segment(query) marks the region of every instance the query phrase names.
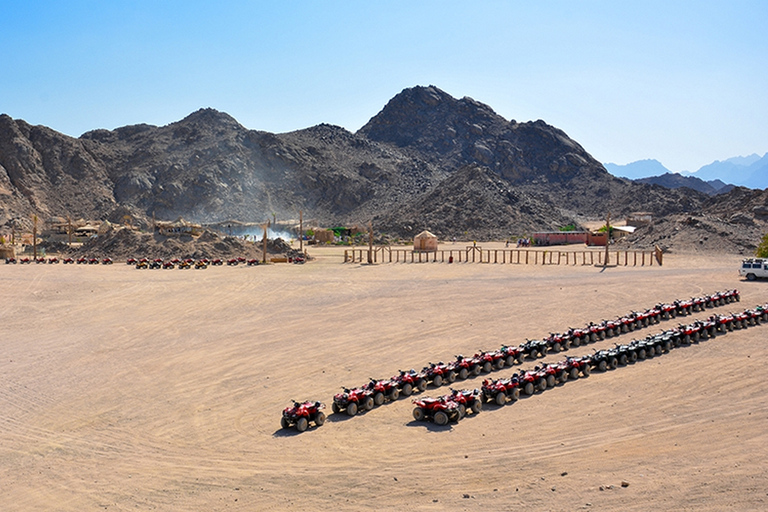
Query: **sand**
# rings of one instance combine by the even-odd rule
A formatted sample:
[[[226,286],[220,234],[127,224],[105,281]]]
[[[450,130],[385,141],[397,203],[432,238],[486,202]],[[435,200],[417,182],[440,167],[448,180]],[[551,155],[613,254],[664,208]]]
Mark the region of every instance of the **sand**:
[[[0,502],[4,511],[167,510],[519,510],[764,510],[768,508],[768,395],[764,381],[768,325],[737,331],[640,363],[583,378],[505,406],[488,405],[480,414],[444,428],[411,420],[412,403],[407,397],[354,418],[330,414],[327,424],[300,434],[279,429],[280,412],[291,400],[316,399],[328,404],[341,386],[351,386],[459,354],[515,343],[666,301],[729,288],[740,288],[743,302],[717,309],[730,312],[768,302],[768,282],[743,282],[737,275],[738,256],[668,255],[664,267],[611,268],[469,264],[342,264],[339,249],[309,249],[316,261],[303,265],[140,271],[128,266],[0,265]],[[576,356],[614,343],[608,340],[568,351]],[[482,376],[455,386],[480,387]],[[638,332],[656,332],[671,321]],[[424,393],[434,396],[448,391],[446,387]]]

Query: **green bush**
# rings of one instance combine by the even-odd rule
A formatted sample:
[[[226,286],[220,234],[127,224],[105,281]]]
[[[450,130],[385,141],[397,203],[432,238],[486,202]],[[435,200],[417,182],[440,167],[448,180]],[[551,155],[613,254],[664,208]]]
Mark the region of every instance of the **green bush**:
[[[768,233],[762,237],[761,242],[756,251],[756,256],[762,258],[768,258]]]

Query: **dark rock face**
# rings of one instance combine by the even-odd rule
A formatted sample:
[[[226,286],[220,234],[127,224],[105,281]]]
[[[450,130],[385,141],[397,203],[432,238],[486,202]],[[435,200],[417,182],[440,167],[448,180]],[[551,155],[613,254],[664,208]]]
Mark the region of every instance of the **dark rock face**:
[[[456,99],[433,86],[408,88],[396,96],[357,133],[326,124],[279,135],[246,129],[230,116],[212,109],[202,109],[177,122],[161,127],[141,124],[110,130],[93,130],[76,139],[0,115],[0,226],[18,218],[28,225],[30,215],[119,219],[126,215],[142,218],[172,219],[180,216],[198,222],[219,222],[231,219],[256,223],[276,215],[282,218],[298,218],[298,211],[322,224],[363,223],[374,218],[377,229],[405,237],[427,228],[444,236],[463,235],[478,239],[528,233],[535,229],[552,229],[588,217],[601,217],[609,210],[616,217],[636,210],[649,210],[661,215],[699,210],[707,196],[688,190],[671,190],[614,178],[577,143],[560,130],[540,121],[519,123],[502,118],[486,105],[469,98]]]

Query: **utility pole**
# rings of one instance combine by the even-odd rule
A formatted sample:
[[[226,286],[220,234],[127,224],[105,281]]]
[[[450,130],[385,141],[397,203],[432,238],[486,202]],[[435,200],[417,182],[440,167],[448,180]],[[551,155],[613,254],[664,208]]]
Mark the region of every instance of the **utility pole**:
[[[300,209],[300,221],[299,232],[300,250],[303,254],[303,213]]]
[[[72,238],[72,224],[71,217],[69,214],[67,217],[67,223],[68,221],[67,228],[68,240],[68,244],[71,248]]]
[[[606,220],[606,239],[605,252],[604,267],[607,267],[609,262],[609,253],[610,231],[610,212],[608,212]]]
[[[368,260],[368,264],[372,264],[373,262],[373,238],[372,221],[369,221],[369,239]]]
[[[33,215],[33,257],[36,261],[37,259],[37,229],[38,219],[37,214]]]
[[[263,235],[263,258],[262,262],[265,263],[267,262],[266,258],[267,254],[267,230],[270,225],[269,221],[262,225],[264,230]]]

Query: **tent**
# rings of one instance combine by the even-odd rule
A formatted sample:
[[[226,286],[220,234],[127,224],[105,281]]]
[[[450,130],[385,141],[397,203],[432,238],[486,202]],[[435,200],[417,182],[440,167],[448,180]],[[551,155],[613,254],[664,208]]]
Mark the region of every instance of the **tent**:
[[[437,236],[426,230],[418,234],[414,238],[414,250],[422,252],[433,252],[437,251],[438,245],[438,240]]]

